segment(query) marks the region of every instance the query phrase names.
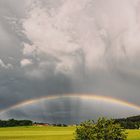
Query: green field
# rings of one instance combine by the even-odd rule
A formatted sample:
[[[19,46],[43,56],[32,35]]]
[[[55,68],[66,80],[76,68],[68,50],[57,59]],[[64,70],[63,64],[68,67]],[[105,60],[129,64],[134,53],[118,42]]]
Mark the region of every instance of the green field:
[[[74,137],[74,133],[75,127],[14,127],[12,128],[0,128],[0,140],[72,140]],[[140,140],[140,130],[127,130],[128,134],[128,140]]]
[[[140,130],[127,130],[128,134],[128,140],[140,140]]]

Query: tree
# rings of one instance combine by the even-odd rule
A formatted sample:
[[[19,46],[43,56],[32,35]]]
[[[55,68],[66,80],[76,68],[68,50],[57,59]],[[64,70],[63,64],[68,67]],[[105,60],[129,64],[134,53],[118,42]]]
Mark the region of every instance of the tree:
[[[140,116],[136,116],[132,117],[118,119],[115,119],[115,122],[120,124],[121,126],[122,127],[126,129],[139,129],[140,125]]]
[[[11,119],[7,120],[0,120],[0,127],[7,127],[20,126],[30,126],[34,123],[32,121],[28,120],[20,120]]]
[[[78,140],[126,140],[126,134],[125,130],[121,128],[120,124],[115,123],[113,120],[108,120],[104,118],[99,118],[97,122],[95,124],[93,120],[86,121],[82,123],[78,126],[77,126],[76,130],[76,134],[75,139]]]

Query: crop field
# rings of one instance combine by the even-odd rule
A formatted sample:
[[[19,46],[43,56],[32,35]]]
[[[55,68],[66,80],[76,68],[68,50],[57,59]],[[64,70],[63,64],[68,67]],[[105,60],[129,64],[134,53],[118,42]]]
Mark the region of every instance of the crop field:
[[[140,130],[127,130],[128,136],[128,140],[140,140]]]
[[[35,127],[21,127],[5,128],[0,128],[0,140],[71,140],[73,139],[73,135],[75,128],[76,127],[50,127],[52,126],[48,127],[42,127],[36,126],[38,127],[33,126]]]
[[[74,137],[74,133],[75,127],[14,127],[12,128],[0,128],[0,140],[72,140]],[[127,130],[128,134],[128,140],[140,140],[140,130]]]

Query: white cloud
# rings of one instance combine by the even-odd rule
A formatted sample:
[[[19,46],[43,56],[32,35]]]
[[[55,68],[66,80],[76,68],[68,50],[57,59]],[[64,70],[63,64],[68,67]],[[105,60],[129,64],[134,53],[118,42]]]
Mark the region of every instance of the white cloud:
[[[22,61],[20,62],[22,67],[24,67],[32,64],[32,61],[28,59],[22,59],[24,60],[20,60]]]
[[[98,66],[102,65],[100,60],[104,52],[103,45],[104,45],[99,37],[96,35],[97,33],[94,22],[94,16],[92,19],[86,15],[85,15],[84,11],[87,1],[83,0],[82,0],[82,4],[81,1],[74,2],[76,1],[71,1],[65,2],[56,15],[51,16],[46,12],[45,11],[45,7],[41,7],[38,5],[34,5],[28,14],[29,14],[29,18],[28,18],[23,22],[23,26],[25,30],[25,32],[24,32],[34,45],[31,48],[30,46],[27,50],[27,44],[24,48],[23,54],[24,53],[25,54],[29,53],[36,48],[35,47],[36,45],[38,49],[38,53],[44,53],[49,54],[59,59],[58,66],[57,68],[63,68],[60,66],[71,68],[68,70],[74,71],[75,67],[75,65],[79,65],[77,63],[76,56],[74,59],[73,54],[74,52],[74,54],[81,48],[85,55],[85,62],[88,68],[93,68],[98,65]],[[74,7],[73,10],[68,8],[73,7]],[[77,3],[81,3],[80,5]]]
[[[46,6],[42,5],[40,0],[35,4],[33,0],[29,5],[29,11],[27,12],[28,16],[23,22],[24,33],[33,44],[33,45],[24,44],[23,54],[26,55],[32,54],[35,49],[39,56],[43,53],[54,57],[59,60],[56,65],[56,71],[60,71],[66,73],[74,73],[77,71],[78,65],[84,65],[85,69],[91,72],[96,69],[108,69],[108,65],[111,63],[119,63],[122,61],[126,63],[129,63],[127,59],[135,60],[139,54],[140,43],[139,41],[140,27],[137,19],[136,12],[140,13],[139,11],[136,11],[136,7],[138,4],[139,0],[131,1],[133,0],[117,0],[119,1],[111,0],[107,0],[106,4],[103,0],[76,0],[78,1],[71,0],[63,1],[63,3],[59,3],[57,11],[54,12],[52,6],[49,10]],[[79,57],[78,50],[82,50],[83,56]]]
[[[5,68],[3,69],[8,69],[13,68],[12,64],[7,63],[9,64],[5,64],[0,58],[0,67]]]
[[[36,51],[36,47],[32,45],[30,45],[26,43],[24,43],[23,55],[24,54],[26,56],[30,56],[34,55],[35,51]]]

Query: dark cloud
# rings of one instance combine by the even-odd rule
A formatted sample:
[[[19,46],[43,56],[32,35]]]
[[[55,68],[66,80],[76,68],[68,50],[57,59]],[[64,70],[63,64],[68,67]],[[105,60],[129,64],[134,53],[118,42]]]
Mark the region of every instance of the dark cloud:
[[[45,96],[66,94],[73,93],[94,95],[94,94],[107,96],[131,102],[135,104],[139,105],[140,76],[139,72],[140,68],[139,60],[140,44],[139,38],[140,34],[139,18],[140,12],[138,8],[140,4],[139,0],[107,0],[106,4],[103,0],[76,0],[78,1],[70,0],[66,1],[60,0],[25,0],[21,1],[17,0],[0,0],[0,57],[0,109],[2,110],[21,102],[28,100]],[[81,99],[67,99],[65,100],[54,100],[49,102],[26,107],[21,109],[13,110],[5,113],[3,118],[13,117],[20,118],[30,118],[39,121],[59,122],[71,123],[81,121],[92,117],[96,118],[101,115],[117,117],[139,113],[128,109],[128,113],[121,110],[120,106],[117,108],[121,115],[116,114],[111,108],[107,114],[106,111],[107,105],[101,109],[100,105],[95,109],[93,104],[86,102],[82,105]],[[93,110],[93,114],[89,114],[91,110]],[[89,112],[87,111],[89,107]]]

